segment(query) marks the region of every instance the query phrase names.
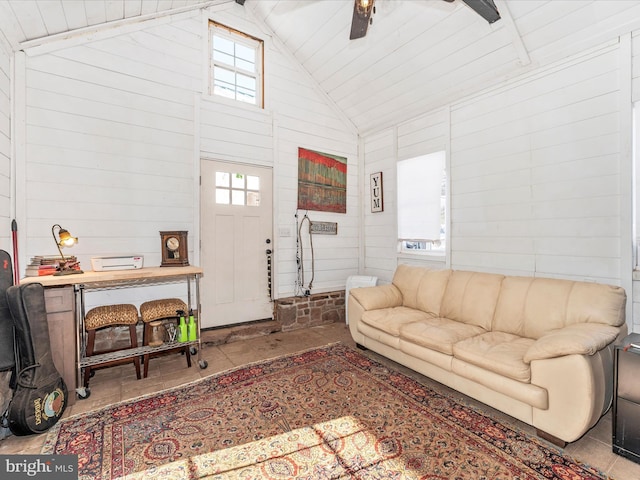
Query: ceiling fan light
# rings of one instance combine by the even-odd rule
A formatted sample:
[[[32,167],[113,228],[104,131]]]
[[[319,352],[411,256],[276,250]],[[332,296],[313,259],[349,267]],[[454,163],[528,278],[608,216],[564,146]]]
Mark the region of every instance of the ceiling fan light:
[[[375,0],[356,0],[356,7],[358,11],[361,15],[369,15],[373,7]]]

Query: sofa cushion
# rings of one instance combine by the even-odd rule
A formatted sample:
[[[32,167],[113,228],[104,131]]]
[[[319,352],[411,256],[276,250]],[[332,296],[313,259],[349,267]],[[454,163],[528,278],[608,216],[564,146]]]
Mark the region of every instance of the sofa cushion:
[[[406,324],[427,319],[430,316],[426,313],[415,309],[404,307],[389,308],[373,310],[364,312],[361,319],[362,323],[375,328],[396,337],[400,336],[400,328]]]
[[[348,294],[360,303],[364,310],[370,310],[400,306],[402,305],[402,295],[396,286],[387,284],[373,287],[362,287],[351,289]]]
[[[568,325],[580,323],[599,323],[619,326],[624,323],[624,311],[626,300],[626,294],[622,288],[607,285],[558,279],[526,277],[506,277],[502,283],[502,289],[497,304],[492,330],[506,332],[535,339],[539,338],[550,331],[559,329]]]
[[[428,270],[423,276],[418,286],[417,296],[417,308],[423,311],[434,315],[435,316],[440,316],[441,303],[452,271],[448,269],[444,270]]]
[[[509,409],[513,408],[515,403],[521,402],[537,409],[545,410],[549,409],[549,391],[545,387],[512,379],[453,357],[451,364],[451,372],[481,385],[495,392],[482,400],[501,410],[500,405],[506,403]],[[519,415],[517,410],[511,410],[510,414],[531,424],[531,409],[527,409]],[[472,391],[476,391],[475,387]]]
[[[400,350],[400,337],[394,336],[382,331],[382,330],[372,327],[362,322],[358,322],[358,330],[364,337],[362,345],[369,347],[371,343],[367,340],[371,340],[377,343],[390,347],[394,350]],[[377,351],[374,347],[375,352]]]
[[[534,340],[503,332],[488,332],[458,342],[453,347],[454,357],[469,363],[507,377],[524,382],[529,382],[531,377],[530,366],[523,359],[525,354],[534,341]]]
[[[429,270],[428,268],[412,266],[404,264],[400,264],[396,269],[392,282],[392,284],[396,286],[401,293],[403,299],[402,304],[406,307],[418,309],[418,288],[423,277]]]
[[[626,291],[621,287],[610,285],[586,282],[572,282],[574,283],[567,307],[567,324],[584,323],[582,322],[607,324],[618,327],[623,325],[625,321]]]
[[[531,346],[525,354],[524,360],[527,364],[534,360],[553,358],[561,356],[574,354],[583,355],[592,355],[604,348],[615,340],[620,332],[619,328],[608,325],[584,323],[586,324],[579,324],[571,325],[561,329],[552,331],[536,340]]]
[[[417,360],[413,361],[408,359],[403,364],[420,372],[418,365],[426,363],[448,372],[452,370],[452,364],[454,357],[451,355],[442,353],[435,350],[418,345],[399,336],[398,343],[400,351],[408,356],[413,357]],[[420,373],[425,373],[424,371]]]
[[[436,317],[424,319],[416,322],[405,324],[400,327],[400,335],[401,339],[409,341],[418,345],[450,355],[453,355],[453,345],[462,340],[486,332],[482,328],[475,325],[470,325],[445,318]]]
[[[440,316],[465,323],[479,326],[487,331],[491,330],[492,321],[499,295],[502,281],[505,276],[498,274],[464,271],[453,271],[450,276],[442,302]]]

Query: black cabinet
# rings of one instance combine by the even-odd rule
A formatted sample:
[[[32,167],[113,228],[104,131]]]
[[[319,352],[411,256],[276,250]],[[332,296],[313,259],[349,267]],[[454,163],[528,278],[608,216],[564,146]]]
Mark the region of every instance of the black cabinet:
[[[615,348],[615,359],[613,412],[613,452],[640,464],[640,334],[633,333],[627,336],[621,344]]]

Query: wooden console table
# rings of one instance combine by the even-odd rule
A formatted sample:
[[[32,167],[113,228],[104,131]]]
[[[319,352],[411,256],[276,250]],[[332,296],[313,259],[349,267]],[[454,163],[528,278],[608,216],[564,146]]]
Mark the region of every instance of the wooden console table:
[[[85,357],[86,342],[84,332],[85,302],[85,292],[177,283],[185,283],[187,288],[187,300],[188,310],[193,308],[197,322],[197,341],[178,344],[190,347],[193,351],[197,348],[199,367],[205,369],[208,363],[201,358],[201,309],[199,283],[203,271],[200,267],[186,266],[184,267],[155,267],[127,270],[97,272],[91,271],[80,274],[57,276],[25,277],[20,283],[41,283],[45,288],[45,297],[51,342],[53,360],[68,386],[69,391],[75,390],[79,398],[87,398],[89,393],[83,386],[82,371],[84,367],[101,363],[108,359],[130,358],[147,353],[159,352],[176,348],[176,343],[166,343],[157,347],[145,346],[126,349],[107,354]],[[195,291],[194,307],[192,307],[192,287]],[[71,327],[76,334],[69,335]],[[70,404],[76,399],[71,395]]]

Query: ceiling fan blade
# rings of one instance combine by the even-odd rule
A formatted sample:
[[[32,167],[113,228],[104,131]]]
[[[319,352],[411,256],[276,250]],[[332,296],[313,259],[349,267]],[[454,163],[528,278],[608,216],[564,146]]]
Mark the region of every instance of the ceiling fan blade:
[[[365,37],[374,7],[374,0],[362,1],[364,0],[354,0],[354,7],[350,35],[350,39],[355,39]]]
[[[500,15],[493,1],[494,0],[464,0],[462,1],[491,24],[500,19]]]

